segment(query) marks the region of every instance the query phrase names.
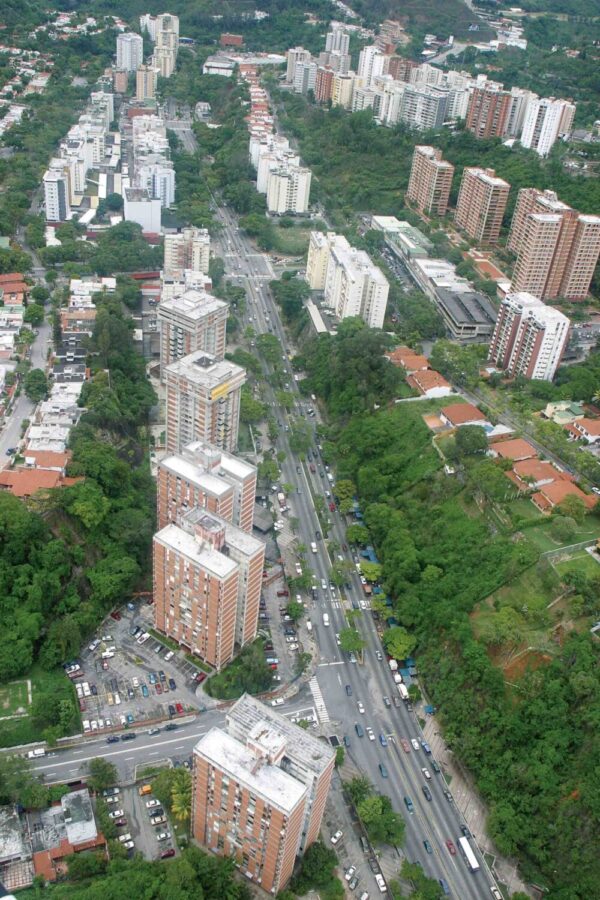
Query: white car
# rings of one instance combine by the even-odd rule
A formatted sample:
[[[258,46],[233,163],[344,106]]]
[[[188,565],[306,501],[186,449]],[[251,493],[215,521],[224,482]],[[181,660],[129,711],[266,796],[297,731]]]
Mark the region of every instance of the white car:
[[[341,644],[340,638],[340,634],[338,633],[337,632],[335,636],[336,638],[336,642],[338,646]]]
[[[117,803],[119,800],[119,798],[115,796],[105,797],[105,802],[108,804]]]
[[[128,850],[133,849],[135,845],[133,840],[127,840],[129,841],[123,843],[123,847]]]
[[[340,841],[343,836],[343,832],[342,830],[338,830],[331,838],[330,840],[333,845],[335,845]]]
[[[417,739],[413,738],[412,740],[411,738],[411,743],[415,751],[420,749],[420,745]]]
[[[357,701],[357,705],[359,713],[364,714],[365,710],[362,701]]]
[[[327,583],[325,579],[321,579],[321,587],[323,590],[327,590]]]
[[[376,653],[376,657],[378,661],[382,661],[383,660],[383,656],[381,652],[382,651],[377,650]]]
[[[356,866],[350,866],[346,871],[344,876],[346,881],[348,882],[351,880],[354,875],[356,871]]]
[[[132,679],[132,683],[133,687],[139,687],[139,678],[135,677]]]
[[[375,741],[375,735],[372,728],[368,726],[367,725],[366,730],[369,740],[374,741]]]
[[[297,651],[299,648],[299,644],[297,643],[291,643],[293,644],[289,644],[288,649],[291,651]]]
[[[280,697],[275,699],[271,701],[271,705],[274,706],[278,706],[283,705],[284,701],[284,699]]]
[[[422,773],[425,778],[425,779],[429,780],[431,779],[431,775],[428,769],[422,766],[421,771]]]
[[[151,800],[146,801],[146,808],[150,809],[156,807],[160,805],[160,801],[155,798],[149,799]]]
[[[122,809],[118,809],[109,813],[109,817],[112,819],[117,819],[123,816],[124,815],[124,811]]]
[[[157,841],[163,841],[168,839],[171,837],[171,833],[167,831],[164,832],[156,833],[156,837]]]

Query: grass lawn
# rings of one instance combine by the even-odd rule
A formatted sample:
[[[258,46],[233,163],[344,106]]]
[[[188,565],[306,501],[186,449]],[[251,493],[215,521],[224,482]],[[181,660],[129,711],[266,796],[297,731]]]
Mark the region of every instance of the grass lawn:
[[[562,578],[569,571],[576,571],[581,573],[590,578],[600,576],[600,564],[585,551],[581,551],[569,559],[562,562],[556,563],[554,567]]]
[[[34,667],[25,679],[17,683],[24,685],[28,677],[32,683],[32,694],[35,701],[36,691],[43,689],[44,693],[52,692],[61,699],[68,699],[77,707],[76,696],[74,686],[65,675],[63,670],[46,671],[38,667]],[[12,719],[0,719],[0,747],[10,747],[34,742],[40,739],[40,731],[28,715]],[[6,685],[3,690],[12,686]]]
[[[301,255],[307,252],[311,228],[305,227],[301,227],[283,228],[276,226],[274,228],[274,251],[290,255]]]
[[[0,687],[0,719],[22,713],[28,709],[28,689],[26,680],[9,683]]]
[[[544,609],[560,592],[559,579],[550,572],[543,579],[538,571],[537,566],[533,566],[522,573],[520,577],[498,590],[488,598],[487,603],[492,606],[498,601],[500,607],[509,606],[519,610],[526,605],[530,610]]]
[[[584,521],[583,525],[566,543],[554,541],[550,534],[550,520],[545,520],[538,526],[532,528],[526,529],[525,533],[526,537],[538,546],[541,552],[558,549],[562,546],[567,546],[581,542],[595,539],[600,537],[600,521],[595,517],[589,517]]]
[[[518,519],[532,520],[532,518],[543,522],[543,518],[542,514],[529,499],[520,498],[511,502],[507,507],[507,509],[513,520]]]

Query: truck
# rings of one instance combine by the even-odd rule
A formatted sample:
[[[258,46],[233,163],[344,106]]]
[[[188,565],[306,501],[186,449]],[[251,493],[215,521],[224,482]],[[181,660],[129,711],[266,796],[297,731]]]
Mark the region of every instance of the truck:
[[[397,671],[398,667],[398,664],[396,660],[392,658],[388,660],[388,664],[391,671],[393,672]]]
[[[38,748],[33,750],[28,751],[27,756],[28,759],[35,759],[40,758],[45,756],[46,751],[42,748]]]
[[[409,694],[407,689],[405,685],[401,683],[397,685],[399,694],[402,699],[403,700],[408,701],[409,699]]]
[[[311,551],[316,554],[318,552],[316,542],[311,542]]]
[[[281,492],[281,491],[277,493],[277,498],[281,509],[284,509],[286,505],[285,496],[284,492]]]

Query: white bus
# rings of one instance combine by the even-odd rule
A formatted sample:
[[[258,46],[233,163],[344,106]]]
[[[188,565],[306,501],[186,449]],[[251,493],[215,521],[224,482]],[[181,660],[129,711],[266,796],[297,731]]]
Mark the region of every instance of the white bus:
[[[478,862],[466,836],[459,839],[459,845],[464,858],[471,872],[476,872],[480,867]]]

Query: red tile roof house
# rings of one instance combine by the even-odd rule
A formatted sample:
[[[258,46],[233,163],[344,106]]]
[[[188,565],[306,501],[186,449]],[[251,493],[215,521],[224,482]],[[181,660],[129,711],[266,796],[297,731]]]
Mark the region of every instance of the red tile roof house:
[[[587,495],[576,485],[567,481],[556,481],[542,487],[539,492],[533,494],[531,498],[532,502],[544,513],[549,512],[557,505],[558,505],[568,496],[575,496],[582,500],[588,510],[594,509],[598,501],[598,497],[594,495]]]
[[[585,417],[570,423],[569,431],[573,436],[584,440],[588,443],[594,443],[600,440],[600,419],[593,419]]]
[[[541,486],[556,482],[562,482],[573,483],[573,477],[557,469],[550,462],[537,459],[529,459],[516,462],[511,473],[507,473],[514,476],[512,479],[518,486],[525,490],[534,488],[538,490]]]
[[[418,391],[421,395],[429,398],[442,397],[447,396],[452,393],[452,387],[441,374],[428,368],[427,370],[414,372],[405,378],[410,387]]]
[[[416,353],[408,347],[404,346],[400,346],[385,354],[393,365],[404,368],[408,374],[418,371],[429,369],[428,359],[424,356]]]
[[[516,462],[537,457],[537,453],[534,447],[528,441],[519,438],[497,442],[490,445],[490,450],[492,454],[502,459],[508,459]]]
[[[440,410],[440,418],[443,423],[450,427],[459,427],[465,425],[491,426],[483,413],[476,407],[472,404],[464,402],[455,404],[445,407]]]

